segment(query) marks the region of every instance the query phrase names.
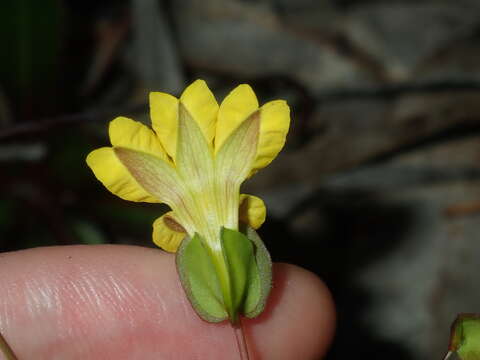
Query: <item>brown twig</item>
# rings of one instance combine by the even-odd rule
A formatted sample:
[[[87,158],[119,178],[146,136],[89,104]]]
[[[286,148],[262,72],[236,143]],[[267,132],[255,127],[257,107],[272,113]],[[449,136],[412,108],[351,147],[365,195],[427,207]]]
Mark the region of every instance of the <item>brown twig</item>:
[[[71,114],[63,115],[57,117],[25,122],[2,130],[0,130],[0,140],[33,133],[45,131],[58,126],[64,126],[69,124],[93,122],[108,118],[108,119],[119,114],[125,114],[146,111],[148,105],[144,104],[136,104],[122,108],[97,110],[90,110],[83,112]]]
[[[449,360],[451,357],[453,353],[454,352],[448,351],[443,360]]]
[[[441,81],[439,82],[420,84],[405,84],[393,86],[382,86],[375,88],[368,88],[328,90],[317,94],[315,98],[323,103],[331,103],[354,99],[365,98],[372,98],[395,97],[408,94],[427,93],[437,93],[451,91],[465,91],[480,92],[480,83],[476,82],[461,82]],[[26,122],[1,130],[0,131],[0,140],[26,134],[44,131],[53,127],[82,122],[90,122],[112,117],[118,114],[125,114],[146,111],[147,104],[137,104],[128,107],[111,109],[95,110],[89,110],[81,113],[69,114],[47,119]]]
[[[445,211],[445,215],[449,217],[470,216],[468,215],[476,214],[480,213],[480,200],[465,202],[454,204],[453,204],[447,207]]]

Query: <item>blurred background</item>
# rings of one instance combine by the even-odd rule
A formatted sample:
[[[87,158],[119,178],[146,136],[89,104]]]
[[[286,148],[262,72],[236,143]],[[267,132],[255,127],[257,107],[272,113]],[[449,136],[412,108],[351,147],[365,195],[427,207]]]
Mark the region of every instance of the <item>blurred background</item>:
[[[262,103],[276,98],[287,99],[292,109],[292,126],[285,151],[268,167],[250,180],[243,190],[266,199],[269,218],[260,231],[275,260],[294,263],[314,271],[326,281],[334,295],[339,314],[338,334],[327,359],[440,359],[448,344],[449,327],[458,312],[480,312],[479,260],[480,242],[480,1],[476,0],[139,0],[121,1],[1,0],[0,9],[0,251],[7,251],[47,245],[116,243],[151,246],[151,224],[166,209],[160,205],[128,203],[110,194],[93,176],[83,161],[90,150],[107,145],[107,122],[121,114],[148,123],[147,93],[152,90],[178,93],[194,79],[204,78],[220,100],[239,83],[247,82],[255,89]]]

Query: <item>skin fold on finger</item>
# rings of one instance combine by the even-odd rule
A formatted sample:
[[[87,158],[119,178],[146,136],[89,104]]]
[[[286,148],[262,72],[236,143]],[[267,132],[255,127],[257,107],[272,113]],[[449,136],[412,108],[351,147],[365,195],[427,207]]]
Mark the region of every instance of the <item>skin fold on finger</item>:
[[[72,246],[41,248],[0,254],[0,330],[20,360],[121,359],[238,359],[234,334],[228,323],[210,324],[203,321],[195,314],[184,294],[177,275],[173,256],[154,249],[129,246]],[[259,318],[243,320],[250,351],[254,359],[318,359],[324,354],[333,335],[334,327],[334,308],[329,292],[315,275],[292,265],[276,264],[274,268],[274,287],[265,312]]]

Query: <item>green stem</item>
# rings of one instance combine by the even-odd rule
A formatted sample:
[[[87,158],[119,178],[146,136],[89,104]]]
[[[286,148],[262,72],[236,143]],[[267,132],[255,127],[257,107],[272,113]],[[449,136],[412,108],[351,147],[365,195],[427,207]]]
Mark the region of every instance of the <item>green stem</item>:
[[[240,360],[248,360],[250,359],[248,349],[248,347],[244,331],[240,317],[239,320],[237,324],[232,324],[232,327],[234,331],[240,358]]]
[[[2,352],[6,359],[7,360],[17,360],[17,358],[13,352],[11,348],[8,344],[0,332],[0,348],[1,354]]]

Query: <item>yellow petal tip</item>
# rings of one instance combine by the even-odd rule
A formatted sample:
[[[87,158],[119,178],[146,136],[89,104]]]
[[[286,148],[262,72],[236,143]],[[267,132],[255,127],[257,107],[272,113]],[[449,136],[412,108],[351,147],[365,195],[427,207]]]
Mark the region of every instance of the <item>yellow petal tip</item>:
[[[102,147],[91,152],[87,155],[86,162],[98,180],[112,193],[125,200],[137,202],[146,202],[157,203],[159,201],[144,190],[133,178],[126,168],[121,164],[112,147]]]
[[[170,211],[155,220],[153,224],[153,229],[152,238],[154,243],[159,247],[168,252],[175,253],[177,250],[181,242],[186,235],[183,228],[178,224],[176,220],[172,211]]]
[[[262,199],[253,195],[241,194],[240,196],[240,200],[239,217],[241,221],[251,226],[252,228],[257,229],[263,224],[266,218],[266,208],[264,203]]]

